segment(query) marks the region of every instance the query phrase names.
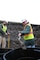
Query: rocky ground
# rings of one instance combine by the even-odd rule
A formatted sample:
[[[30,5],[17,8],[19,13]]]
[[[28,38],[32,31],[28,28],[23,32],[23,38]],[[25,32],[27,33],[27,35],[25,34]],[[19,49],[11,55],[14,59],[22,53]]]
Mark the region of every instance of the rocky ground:
[[[20,31],[24,28],[23,27],[21,23],[17,23],[13,22],[15,23],[11,22],[8,22],[8,26],[7,24],[8,28],[9,33],[10,31],[10,48],[15,48],[13,49],[18,48],[20,48],[20,43],[18,41],[18,31]],[[35,45],[38,47],[40,47],[40,25],[34,25],[32,24],[34,34],[35,38]]]

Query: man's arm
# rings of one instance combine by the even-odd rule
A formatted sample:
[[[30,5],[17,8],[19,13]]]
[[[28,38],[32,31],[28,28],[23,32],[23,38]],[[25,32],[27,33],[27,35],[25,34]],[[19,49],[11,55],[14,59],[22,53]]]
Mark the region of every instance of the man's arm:
[[[28,26],[23,30],[21,31],[21,35],[28,34],[30,31],[30,26]]]

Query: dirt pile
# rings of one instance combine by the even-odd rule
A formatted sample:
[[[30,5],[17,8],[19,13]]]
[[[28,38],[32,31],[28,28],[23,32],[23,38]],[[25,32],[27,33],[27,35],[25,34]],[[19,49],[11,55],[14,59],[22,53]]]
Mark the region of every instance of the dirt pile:
[[[13,22],[15,23],[11,22],[8,22],[7,27],[8,25],[8,30],[10,33],[10,41],[11,39],[10,45],[11,43],[10,48],[15,48],[13,49],[17,48],[20,48],[20,45],[18,41],[18,31],[24,30],[23,29],[23,27],[21,23],[17,23]],[[40,25],[32,25],[35,38],[35,45],[39,47],[40,47]],[[3,22],[2,20],[0,23]]]
[[[13,48],[18,47],[16,48],[20,47],[20,43],[19,45],[17,38],[18,38],[18,31],[20,31],[24,28],[23,27],[21,23],[15,23],[9,22],[8,25],[8,31],[10,32],[11,36],[11,48]],[[35,38],[35,44],[36,46],[40,47],[40,25],[32,25]]]

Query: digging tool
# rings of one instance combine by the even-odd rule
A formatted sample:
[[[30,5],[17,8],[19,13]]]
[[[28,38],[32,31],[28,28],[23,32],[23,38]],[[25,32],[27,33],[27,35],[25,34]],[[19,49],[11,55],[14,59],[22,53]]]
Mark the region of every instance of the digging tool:
[[[21,41],[21,36],[19,34],[18,39],[19,43],[20,41],[20,45],[22,49],[26,49],[26,47],[24,43],[24,42]],[[19,33],[20,33],[20,32],[19,31]]]
[[[10,48],[10,33],[8,33],[8,48]]]

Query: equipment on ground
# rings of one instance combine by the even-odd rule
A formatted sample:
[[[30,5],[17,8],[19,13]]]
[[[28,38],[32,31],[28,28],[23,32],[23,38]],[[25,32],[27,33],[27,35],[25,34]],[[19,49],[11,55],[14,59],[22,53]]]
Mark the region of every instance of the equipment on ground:
[[[26,49],[26,47],[23,41],[21,41],[21,36],[18,36],[18,40],[20,43],[20,45],[22,49]],[[20,34],[20,31],[19,32]]]

